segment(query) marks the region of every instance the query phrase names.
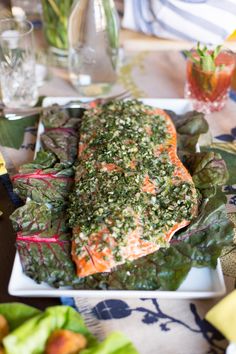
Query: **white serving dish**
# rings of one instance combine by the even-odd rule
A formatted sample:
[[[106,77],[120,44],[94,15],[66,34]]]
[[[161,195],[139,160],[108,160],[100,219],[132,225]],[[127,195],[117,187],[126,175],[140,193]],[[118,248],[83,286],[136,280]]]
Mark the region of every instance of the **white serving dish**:
[[[44,283],[38,284],[33,280],[25,275],[23,272],[18,253],[16,253],[12,272],[9,284],[8,290],[11,295],[18,296],[43,297],[82,297],[89,298],[93,297],[110,298],[155,298],[178,299],[210,298],[217,297],[224,295],[226,291],[221,265],[218,259],[217,269],[211,269],[206,267],[202,268],[192,268],[186,278],[177,291],[166,291],[162,290],[150,291],[110,290],[75,290],[68,288],[61,288],[55,289]],[[143,103],[164,109],[172,110],[178,114],[184,113],[192,109],[191,104],[188,100],[182,99],[142,99]],[[43,106],[47,106],[55,103],[64,104],[71,100],[79,99],[77,97],[46,97],[43,102]],[[38,134],[38,140],[35,149],[39,150],[39,134]],[[43,131],[43,126],[39,125],[39,133],[42,133]]]
[[[105,298],[157,298],[180,299],[212,298],[224,295],[226,291],[221,266],[219,261],[216,269],[202,268],[192,268],[185,280],[177,291],[163,291],[159,290],[153,291],[141,291],[119,290],[75,290],[67,288],[60,288],[56,289],[51,287],[45,283],[38,284],[23,273],[18,252],[16,255],[8,290],[10,294],[15,296],[46,297],[66,297]]]

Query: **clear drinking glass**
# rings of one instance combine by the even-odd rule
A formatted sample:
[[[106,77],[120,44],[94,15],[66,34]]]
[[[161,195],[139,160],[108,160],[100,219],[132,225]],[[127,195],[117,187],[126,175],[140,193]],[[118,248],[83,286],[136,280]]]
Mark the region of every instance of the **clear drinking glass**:
[[[199,65],[195,63],[193,59],[198,59],[198,54],[194,51],[192,51],[192,57],[187,59],[187,67],[185,91],[185,97],[191,99],[193,106],[193,108],[206,114],[216,111],[220,111],[225,105],[228,98],[230,88],[235,65],[235,56],[232,52],[224,50],[219,53],[215,60],[215,70],[203,70]]]
[[[119,30],[118,17],[113,0],[77,0],[74,4],[69,19],[68,28],[69,50],[69,68],[70,78],[72,83],[80,94],[86,96],[96,96],[106,94],[111,89],[117,78],[117,67],[119,48]]]
[[[33,27],[32,23],[26,20],[18,21],[11,19],[0,20],[0,79],[2,98],[3,103],[10,108],[21,108],[33,106],[37,102],[38,94],[35,71],[35,57],[33,33]]]

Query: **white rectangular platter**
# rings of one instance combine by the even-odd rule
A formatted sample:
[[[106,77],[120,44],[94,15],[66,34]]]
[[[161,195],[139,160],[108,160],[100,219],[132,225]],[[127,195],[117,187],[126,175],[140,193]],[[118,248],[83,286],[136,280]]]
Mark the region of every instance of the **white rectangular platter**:
[[[212,298],[224,295],[226,291],[221,265],[218,259],[217,269],[203,268],[192,268],[186,278],[177,291],[166,291],[162,290],[150,291],[109,290],[76,290],[69,288],[61,288],[55,289],[44,283],[38,284],[23,273],[18,252],[16,255],[10,280],[8,290],[11,295],[18,296],[43,297],[62,297],[107,298],[155,298],[178,299]],[[184,99],[142,99],[143,103],[164,109],[172,110],[178,114],[184,113],[192,109],[190,102]],[[55,103],[64,104],[69,101],[78,99],[78,97],[48,97],[44,100],[43,105],[47,106]],[[39,126],[39,135],[43,131],[43,127]],[[39,148],[39,140],[38,138],[36,150]]]

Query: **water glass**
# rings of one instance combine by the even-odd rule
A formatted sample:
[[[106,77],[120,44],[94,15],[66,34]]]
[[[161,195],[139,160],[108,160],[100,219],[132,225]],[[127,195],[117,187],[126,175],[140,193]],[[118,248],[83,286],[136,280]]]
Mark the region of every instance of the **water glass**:
[[[10,108],[22,108],[34,106],[38,98],[38,94],[35,71],[35,57],[33,31],[33,27],[32,23],[26,20],[2,19],[4,20],[0,20],[0,79],[2,98],[3,103]]]

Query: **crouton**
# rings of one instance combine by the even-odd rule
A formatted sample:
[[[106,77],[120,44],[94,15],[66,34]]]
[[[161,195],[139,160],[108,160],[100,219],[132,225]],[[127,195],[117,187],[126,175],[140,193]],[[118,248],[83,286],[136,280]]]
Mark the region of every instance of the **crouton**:
[[[52,333],[47,342],[45,350],[45,354],[78,354],[81,350],[85,348],[87,344],[87,342],[86,338],[82,335],[78,333],[75,333],[71,331],[61,329],[63,330],[57,330]]]

